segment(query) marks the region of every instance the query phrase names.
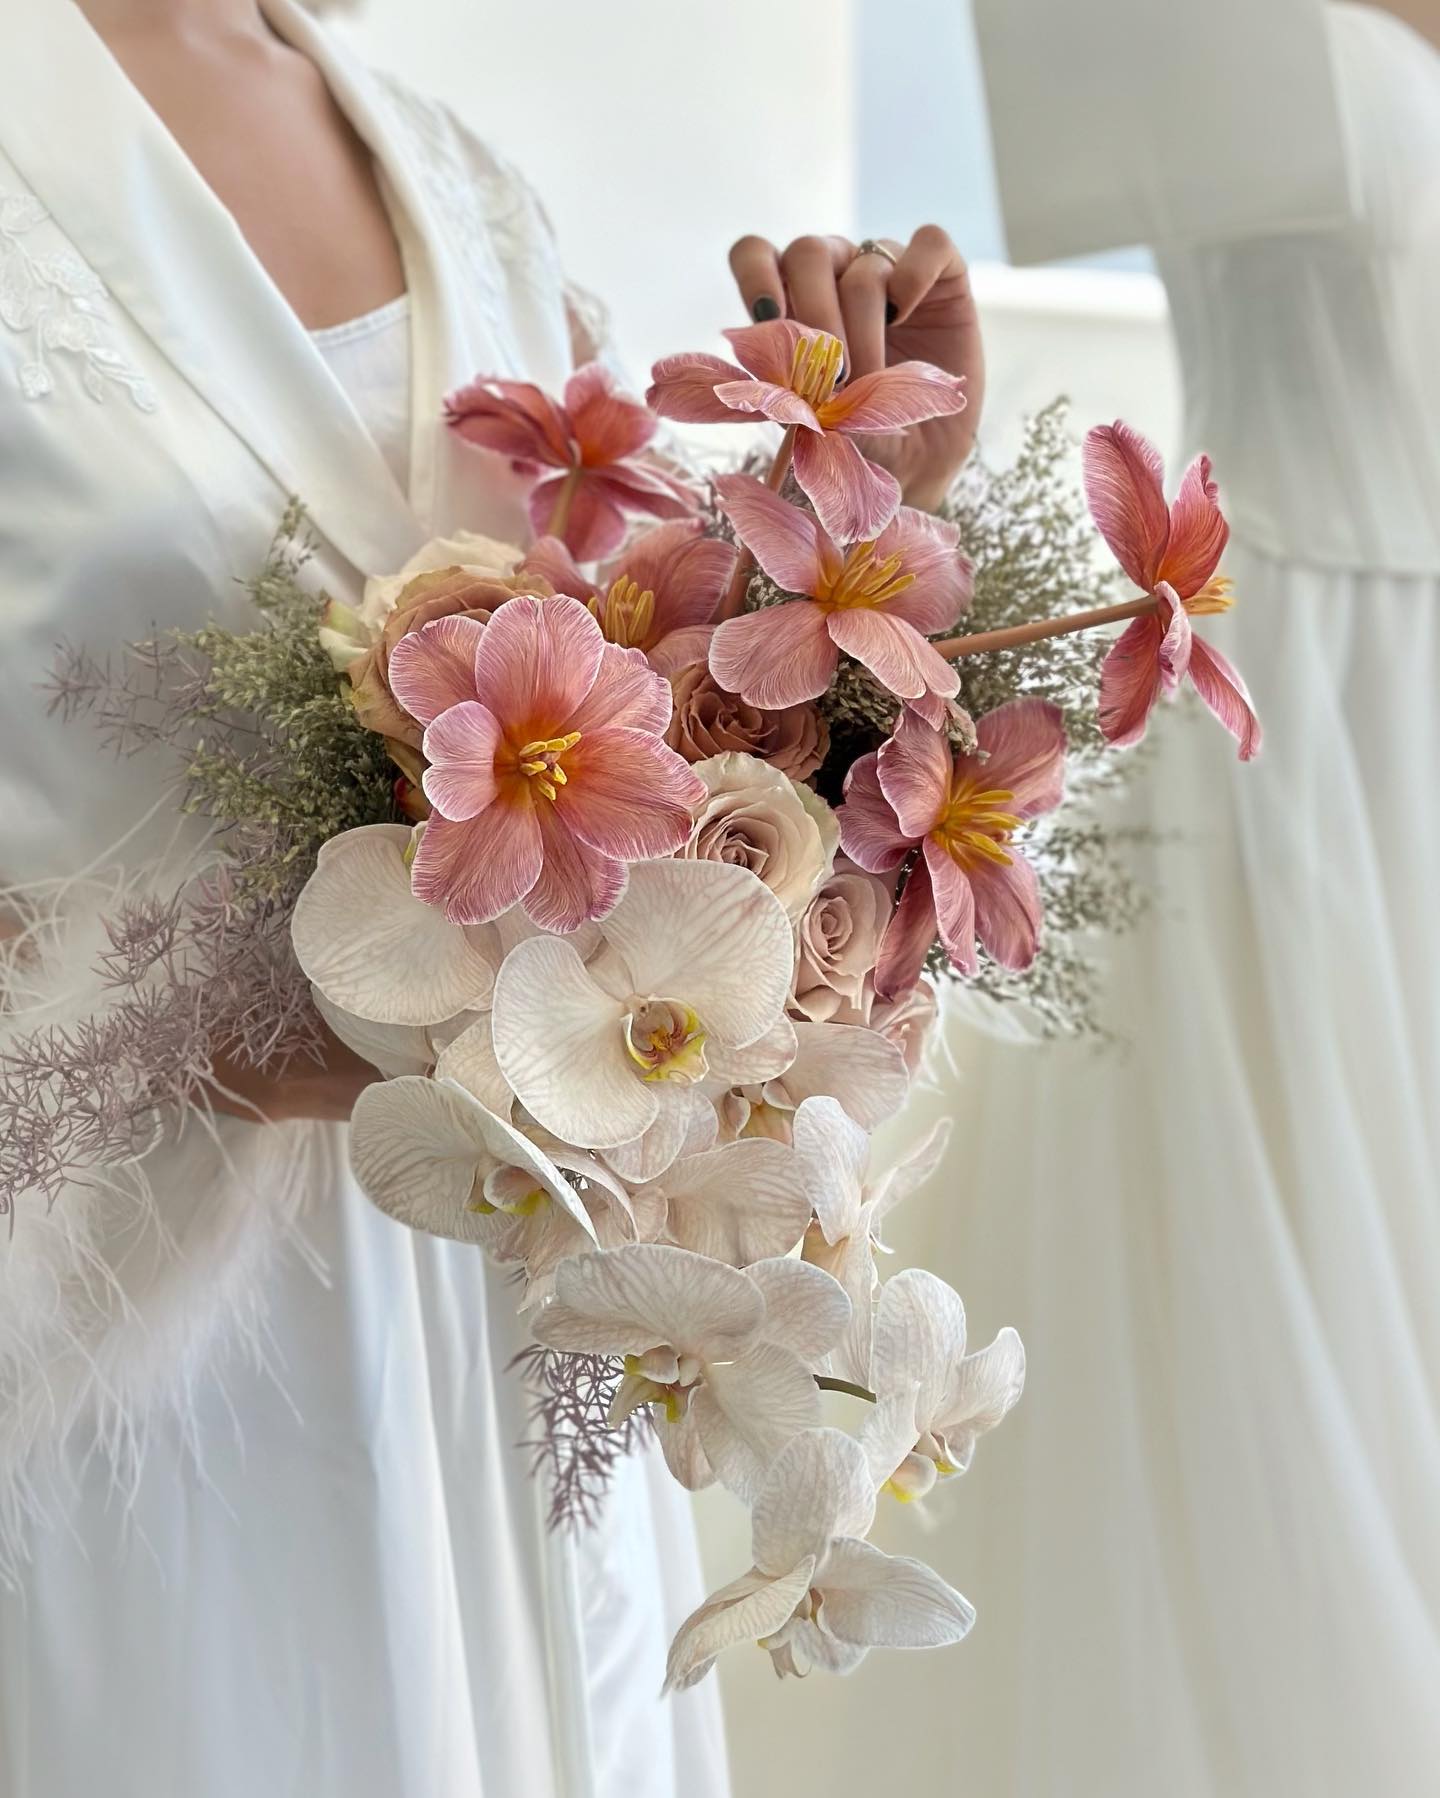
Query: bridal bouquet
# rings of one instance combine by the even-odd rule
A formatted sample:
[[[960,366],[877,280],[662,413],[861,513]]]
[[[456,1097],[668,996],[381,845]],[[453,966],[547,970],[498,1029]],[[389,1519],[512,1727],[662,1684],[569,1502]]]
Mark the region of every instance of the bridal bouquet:
[[[1108,745],[1137,742],[1156,703],[1188,679],[1251,756],[1260,737],[1242,682],[1190,625],[1232,598],[1217,569],[1227,532],[1203,458],[1167,506],[1155,451],[1122,424],[1090,434],[1085,476],[1093,517],[1140,597],[1075,608],[1073,595],[1100,591],[1086,532],[1057,497],[1041,423],[1027,520],[1006,509],[1003,477],[958,491],[949,517],[906,509],[894,479],[866,456],[876,439],[964,406],[963,383],[928,364],[904,363],[841,385],[838,341],[780,320],[729,333],[737,364],[698,354],[662,360],[643,406],[592,365],[557,400],[522,382],[481,378],[451,399],[452,428],[534,476],[529,549],[467,536],[441,542],[320,619],[282,555],[255,588],[283,659],[215,631],[187,640],[187,686],[144,728],[172,742],[184,715],[192,796],[239,832],[222,890],[206,885],[212,932],[176,955],[177,914],[117,925],[133,1003],[153,1006],[156,975],[189,992],[198,971],[247,1023],[221,1032],[261,1063],[297,1049],[298,1007],[266,1038],[243,976],[214,981],[214,915],[231,954],[263,937],[267,989],[278,993],[277,924],[327,1026],[384,1075],[360,1096],[350,1130],[355,1179],[379,1208],[409,1227],[473,1244],[515,1275],[557,1519],[591,1509],[615,1455],[652,1428],[672,1474],[692,1490],[719,1481],[752,1509],[754,1563],[681,1626],[666,1683],[697,1681],[727,1645],[759,1640],[780,1673],[852,1669],[872,1647],[944,1645],[970,1628],[971,1607],[930,1569],[867,1541],[880,1495],[916,1501],[968,1469],[977,1442],[1021,1396],[1025,1357],[1013,1329],[971,1351],[960,1297],[923,1268],[878,1275],[884,1219],[939,1165],[943,1128],[884,1169],[871,1164],[869,1133],[901,1112],[947,979],[1064,1013],[1069,981],[1038,978],[1048,904],[1066,938],[1102,914],[1104,832],[1056,821],[1068,780],[1083,793],[1108,779]],[[772,462],[699,485],[653,456],[657,420],[772,420],[783,432]],[[60,677],[61,694],[136,729],[136,709],[79,656]],[[33,1181],[106,1138],[45,1144],[32,1127],[24,1170]],[[210,723],[241,709],[258,721],[264,747],[228,742]],[[16,1118],[29,1100],[12,1050],[6,1091]],[[1083,633],[1118,619],[1128,626],[1107,648]],[[49,1039],[42,1058],[52,1070],[74,1045]],[[127,1121],[158,1100],[141,1079]]]

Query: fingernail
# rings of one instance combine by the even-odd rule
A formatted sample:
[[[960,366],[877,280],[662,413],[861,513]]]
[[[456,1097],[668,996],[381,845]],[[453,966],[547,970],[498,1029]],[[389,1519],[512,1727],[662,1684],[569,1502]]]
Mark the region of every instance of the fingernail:
[[[753,302],[751,310],[753,319],[757,322],[766,322],[776,319],[780,316],[780,308],[778,302],[771,296],[766,295],[758,298]]]
[[[893,324],[896,320],[898,316],[898,306],[892,301],[887,300],[885,308],[885,321],[887,325]]]

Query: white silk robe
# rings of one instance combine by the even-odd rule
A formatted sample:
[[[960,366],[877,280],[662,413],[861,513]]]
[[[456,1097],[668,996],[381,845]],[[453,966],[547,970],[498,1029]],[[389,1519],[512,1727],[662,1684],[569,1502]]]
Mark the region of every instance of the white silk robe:
[[[210,1798],[574,1798],[724,1791],[724,1752],[712,1696],[658,1700],[667,1632],[699,1597],[684,1497],[644,1458],[625,1467],[600,1530],[574,1539],[546,1536],[524,1453],[527,1401],[506,1364],[523,1339],[505,1283],[471,1250],[409,1234],[371,1210],[349,1179],[342,1128],[235,1123],[214,1143],[196,1130],[143,1164],[149,1195],[74,1190],[47,1217],[27,1210],[0,1251],[0,1637],[0,1792],[19,1798],[201,1794]],[[166,626],[246,618],[237,580],[257,570],[289,495],[300,496],[322,541],[313,576],[332,593],[352,596],[365,575],[396,570],[426,537],[464,527],[514,539],[525,531],[520,489],[502,463],[472,454],[439,425],[445,391],[482,370],[558,386],[571,364],[563,279],[543,216],[524,186],[436,106],[359,67],[289,0],[265,0],[274,28],[314,59],[378,164],[413,299],[412,489],[403,493],[306,333],[219,203],[70,0],[29,0],[7,24],[0,126],[0,876],[61,918],[48,967],[57,1018],[84,992],[86,924],[96,894],[165,865],[176,826],[160,764],[110,759],[88,724],[49,717],[38,690],[61,634],[102,652]]]

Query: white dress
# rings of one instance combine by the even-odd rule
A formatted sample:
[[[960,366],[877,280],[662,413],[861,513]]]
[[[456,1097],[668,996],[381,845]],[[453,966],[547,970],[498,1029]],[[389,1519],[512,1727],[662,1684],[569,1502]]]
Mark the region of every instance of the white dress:
[[[609,1798],[719,1797],[727,1784],[714,1690],[659,1701],[667,1636],[701,1594],[687,1501],[653,1457],[626,1463],[595,1532],[547,1536],[527,1454],[528,1400],[507,1364],[524,1339],[506,1283],[472,1250],[407,1233],[373,1210],[349,1179],[343,1128],[222,1122],[219,1146],[193,1132],[146,1163],[153,1195],[67,1192],[50,1218],[24,1210],[0,1252],[0,1608],[0,1792],[7,1798]],[[0,873],[83,920],[88,887],[137,878],[178,852],[159,767],[105,756],[86,722],[63,726],[35,691],[62,633],[102,651],[166,625],[246,616],[234,581],[256,569],[290,492],[305,498],[322,541],[316,579],[350,597],[364,574],[394,571],[427,537],[462,526],[513,538],[524,526],[519,486],[449,441],[439,421],[442,393],[481,369],[558,384],[570,360],[562,275],[528,190],[441,111],[354,66],[289,0],[266,0],[273,25],[314,58],[376,158],[405,259],[409,301],[312,340],[70,0],[40,0],[9,33],[0,136],[0,719]]]
[[[1350,222],[1265,234],[1158,245],[1184,369],[1191,443],[1212,453],[1235,534],[1222,563],[1240,597],[1227,618],[1197,620],[1249,680],[1267,734],[1262,758],[1244,767],[1208,714],[1162,711],[1129,817],[1172,836],[1145,857],[1160,898],[1154,924],[1111,948],[1103,1002],[1129,1051],[1018,1047],[952,1028],[965,1079],[954,1101],[960,1203],[929,1239],[902,1243],[962,1280],[980,1337],[1000,1321],[1020,1327],[1030,1358],[1026,1398],[955,1504],[953,1556],[980,1614],[964,1670],[943,1696],[969,1788],[1000,1798],[1431,1798],[1440,1777],[1440,844],[1440,54],[1389,15],[1347,4],[1328,23],[1355,205]],[[1247,144],[1263,192],[1265,141]]]

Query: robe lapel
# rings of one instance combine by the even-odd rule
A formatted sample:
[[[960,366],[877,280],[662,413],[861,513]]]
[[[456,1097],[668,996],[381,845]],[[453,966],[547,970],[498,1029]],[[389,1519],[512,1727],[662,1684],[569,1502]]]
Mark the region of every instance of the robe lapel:
[[[305,330],[220,203],[71,0],[29,0],[34,9],[7,40],[10,79],[0,118],[0,142],[75,247],[168,360],[269,468],[283,491],[301,497],[317,530],[363,574],[393,570],[411,555],[423,534],[419,519]],[[381,168],[411,282],[416,406],[436,418],[445,377],[445,328],[434,317],[440,289],[413,171],[393,154],[362,71],[289,0],[265,0],[274,28],[313,58]],[[417,471],[417,499],[434,479],[432,448]]]

